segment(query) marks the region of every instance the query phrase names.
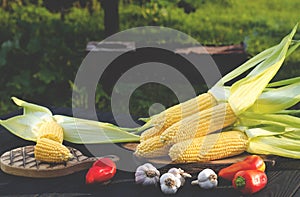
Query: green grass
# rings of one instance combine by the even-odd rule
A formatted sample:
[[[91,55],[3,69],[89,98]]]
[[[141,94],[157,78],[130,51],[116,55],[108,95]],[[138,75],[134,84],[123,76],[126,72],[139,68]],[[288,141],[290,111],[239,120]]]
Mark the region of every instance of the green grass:
[[[283,1],[277,0],[272,1],[264,0],[243,1],[237,0],[230,0],[224,6],[224,3],[216,3],[219,1],[202,1],[197,4],[196,12],[188,14],[184,13],[183,9],[177,8],[175,4],[164,7],[154,13],[143,16],[141,13],[156,6],[141,7],[134,5],[125,6],[120,8],[121,29],[127,29],[131,27],[149,25],[149,23],[174,28],[194,37],[202,44],[226,44],[237,43],[244,41],[248,46],[247,52],[254,54],[269,46],[278,42],[284,35],[288,33],[295,24],[300,21],[300,17],[298,13],[300,5],[300,1],[287,0]],[[156,15],[160,17],[154,22]],[[128,21],[131,17],[132,15],[132,22]],[[298,38],[300,35],[298,32]]]

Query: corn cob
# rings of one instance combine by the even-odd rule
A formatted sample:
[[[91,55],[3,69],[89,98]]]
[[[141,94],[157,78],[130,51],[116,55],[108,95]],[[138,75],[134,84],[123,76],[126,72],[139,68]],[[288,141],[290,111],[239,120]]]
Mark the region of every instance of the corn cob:
[[[57,122],[53,121],[47,121],[49,122],[45,122],[41,123],[41,124],[38,130],[38,135],[37,140],[41,139],[42,138],[47,138],[55,141],[61,143],[63,142],[63,129]]]
[[[212,107],[216,105],[217,105],[217,101],[212,94],[208,93],[204,93],[194,98],[182,103],[173,106],[167,109],[163,112],[159,114],[154,116],[150,121],[152,122],[153,127],[145,131],[141,134],[140,140],[141,142],[154,136],[160,135],[163,131],[175,123],[186,117],[198,112]]]
[[[60,143],[56,141],[46,138],[42,138],[38,140],[36,145],[34,149],[34,153],[36,160],[43,161],[43,162],[58,163],[67,161],[74,156],[70,153],[69,149]]]
[[[170,145],[189,139],[204,136],[215,131],[219,130],[232,124],[237,120],[236,116],[228,103],[223,103],[213,107],[194,114],[174,124],[163,132],[161,135],[161,140],[166,143]]]
[[[176,144],[171,147],[169,151],[169,155],[173,161],[179,163],[200,162],[204,162],[213,160],[220,159],[236,155],[243,153],[247,149],[248,140],[247,136],[243,132],[239,131],[229,131],[225,132],[222,132],[187,140]]]
[[[168,154],[168,150],[171,147],[161,142],[160,137],[161,136],[155,136],[153,137],[148,139],[142,142],[138,145],[134,154],[139,157],[150,158],[165,156],[169,155]]]

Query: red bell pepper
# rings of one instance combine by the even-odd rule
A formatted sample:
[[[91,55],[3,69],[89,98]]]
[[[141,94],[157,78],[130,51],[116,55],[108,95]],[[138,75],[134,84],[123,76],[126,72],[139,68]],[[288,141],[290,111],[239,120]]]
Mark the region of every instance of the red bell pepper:
[[[86,184],[91,184],[97,182],[105,182],[111,179],[116,173],[116,165],[111,159],[107,158],[101,158],[99,159],[93,163],[93,166],[91,167],[86,175]]]
[[[244,194],[252,194],[259,191],[265,187],[267,183],[267,175],[263,172],[259,170],[247,170],[245,171],[240,171],[237,173],[235,175],[232,181],[232,184],[234,188],[239,190],[240,191]]]
[[[243,161],[235,163],[227,167],[220,170],[218,174],[218,176],[228,180],[231,182],[236,173],[242,170],[259,170],[264,172],[265,170],[265,165],[264,161],[260,156],[256,155],[249,155],[251,156],[247,156]]]

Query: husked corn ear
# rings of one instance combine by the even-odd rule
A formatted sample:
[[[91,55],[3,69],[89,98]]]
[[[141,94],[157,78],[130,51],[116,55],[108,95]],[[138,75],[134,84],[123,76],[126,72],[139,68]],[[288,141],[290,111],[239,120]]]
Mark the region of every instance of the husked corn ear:
[[[209,135],[187,140],[182,142],[177,143],[172,146],[169,151],[169,155],[173,161],[178,163],[201,162],[209,161],[213,160],[220,159],[236,155],[243,153],[247,149],[248,140],[247,136],[243,132],[239,131],[226,131],[228,132],[223,132]]]
[[[45,138],[51,139],[57,142],[62,143],[63,141],[63,129],[57,122],[53,121],[46,121],[48,122],[43,122],[40,126],[38,130],[38,139]]]
[[[134,154],[139,157],[150,158],[165,156],[169,155],[168,154],[168,151],[170,147],[160,141],[160,136],[155,136],[153,137],[148,139],[142,142],[138,145]]]
[[[179,142],[189,139],[200,137],[221,129],[228,126],[232,124],[237,120],[236,116],[228,103],[223,103],[213,107],[194,114],[185,118],[182,120],[174,124],[170,127],[165,130],[161,135],[161,140],[166,143],[172,145]]]
[[[67,161],[74,156],[70,153],[69,149],[60,143],[56,141],[46,138],[42,138],[38,140],[36,145],[34,149],[34,153],[36,160],[53,163],[58,163]]]
[[[204,93],[200,95],[187,101],[173,106],[169,108],[157,115],[153,116],[154,117],[150,120],[155,126],[145,131],[141,134],[140,140],[143,141],[150,138],[154,136],[160,135],[164,130],[182,119],[200,111],[210,108],[216,105],[217,105],[217,101],[214,97],[214,96],[209,93]]]

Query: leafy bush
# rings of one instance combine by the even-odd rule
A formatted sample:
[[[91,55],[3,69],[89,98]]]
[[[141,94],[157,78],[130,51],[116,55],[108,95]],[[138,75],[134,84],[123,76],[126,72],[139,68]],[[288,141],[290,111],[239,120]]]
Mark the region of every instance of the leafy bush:
[[[103,14],[100,10],[92,15],[85,9],[72,8],[66,16],[64,21],[61,20],[59,14],[49,12],[46,8],[32,5],[24,6],[18,6],[14,4],[11,11],[7,12],[0,9],[1,19],[0,18],[1,30],[1,46],[0,69],[2,74],[0,79],[1,87],[0,92],[1,96],[0,105],[0,109],[7,112],[9,100],[12,95],[46,105],[63,105],[70,104],[71,92],[69,81],[73,81],[78,68],[86,54],[85,49],[86,43],[91,40],[103,39]]]

